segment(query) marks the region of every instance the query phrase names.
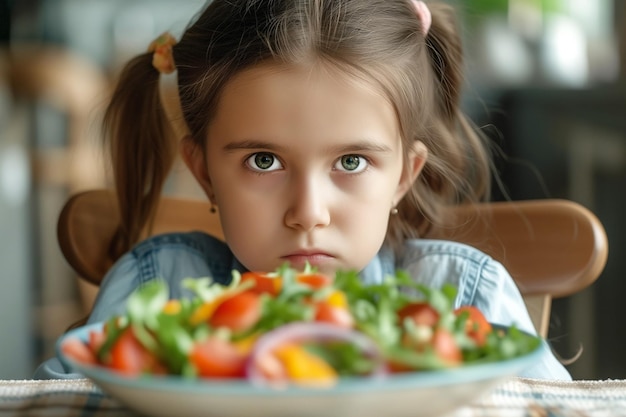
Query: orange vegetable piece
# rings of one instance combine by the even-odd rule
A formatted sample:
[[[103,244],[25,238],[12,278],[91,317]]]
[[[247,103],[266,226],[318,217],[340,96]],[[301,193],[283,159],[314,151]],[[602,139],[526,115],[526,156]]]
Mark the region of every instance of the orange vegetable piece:
[[[305,350],[302,346],[295,344],[285,344],[275,349],[274,354],[284,365],[286,373],[290,380],[300,384],[314,386],[331,386],[335,384],[338,378],[337,372],[326,362],[321,358]]]
[[[171,315],[174,315],[179,313],[181,309],[181,304],[179,300],[172,299],[167,302],[163,308],[163,313]]]

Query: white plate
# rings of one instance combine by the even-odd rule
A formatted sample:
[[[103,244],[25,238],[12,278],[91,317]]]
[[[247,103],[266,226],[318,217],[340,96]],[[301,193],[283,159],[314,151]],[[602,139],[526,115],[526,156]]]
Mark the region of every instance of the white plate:
[[[309,389],[293,387],[281,390],[257,387],[241,380],[223,381],[192,380],[174,376],[129,378],[100,367],[84,366],[63,355],[59,348],[65,339],[77,337],[86,341],[90,330],[102,329],[100,323],[73,329],[57,341],[57,353],[65,364],[94,381],[102,390],[130,408],[150,416],[172,416],[191,417],[196,416],[307,417],[353,417],[407,416],[416,417],[439,416],[472,402],[502,380],[517,374],[537,361],[541,353],[539,348],[527,355],[503,362],[471,365],[440,371],[420,372],[392,375],[382,380],[352,379],[343,379],[331,389]]]

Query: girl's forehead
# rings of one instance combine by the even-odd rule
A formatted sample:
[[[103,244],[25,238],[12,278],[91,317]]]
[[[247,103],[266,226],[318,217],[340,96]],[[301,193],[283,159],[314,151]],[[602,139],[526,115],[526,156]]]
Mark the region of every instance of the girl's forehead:
[[[310,89],[314,92],[319,90],[319,83],[331,81],[338,89],[354,89],[361,90],[388,100],[379,83],[360,74],[355,71],[344,69],[321,60],[310,63],[302,64],[280,64],[269,61],[244,70],[235,75],[230,79],[225,88],[225,93],[234,92],[241,89],[246,90],[252,86],[264,84],[269,86],[290,85],[296,86],[303,90]]]
[[[379,90],[373,85],[335,69],[322,66],[294,66],[262,65],[242,72],[233,77],[223,90],[210,131],[220,137],[239,136],[304,137],[315,139],[322,137],[342,138],[363,136],[388,137],[398,138],[398,125],[394,108]]]

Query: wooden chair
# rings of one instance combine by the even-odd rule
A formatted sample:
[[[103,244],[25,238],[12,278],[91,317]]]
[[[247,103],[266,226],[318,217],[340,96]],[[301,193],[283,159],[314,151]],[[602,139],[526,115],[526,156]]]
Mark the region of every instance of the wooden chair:
[[[455,240],[477,247],[502,263],[514,278],[524,297],[537,331],[546,337],[552,297],[566,297],[591,285],[601,274],[607,259],[608,245],[604,228],[595,215],[579,204],[565,200],[530,200],[526,201],[483,203],[476,206],[454,208],[457,215],[454,224],[433,228],[428,237]],[[71,197],[62,210],[58,224],[58,238],[62,253],[81,278],[98,285],[115,260],[110,258],[108,248],[119,221],[113,193],[108,190],[94,190],[77,194]],[[158,209],[152,234],[174,231],[202,230],[223,239],[218,217],[209,213],[209,202],[163,197]]]

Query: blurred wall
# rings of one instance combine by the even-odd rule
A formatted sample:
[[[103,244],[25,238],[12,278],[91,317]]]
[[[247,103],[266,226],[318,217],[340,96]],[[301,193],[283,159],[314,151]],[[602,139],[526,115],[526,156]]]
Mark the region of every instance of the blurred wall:
[[[0,7],[11,12],[10,31],[6,19],[9,15],[3,12],[0,16],[3,22],[1,33],[11,40],[10,46],[4,39],[0,57],[0,262],[3,272],[0,276],[0,316],[12,318],[0,321],[1,348],[0,363],[0,379],[29,378],[38,364],[54,354],[55,340],[70,324],[87,314],[95,289],[81,284],[64,260],[57,245],[56,222],[63,204],[71,194],[86,189],[108,186],[107,172],[100,146],[99,123],[105,101],[119,67],[132,55],[144,51],[151,40],[166,29],[180,34],[187,22],[204,4],[200,1],[149,0],[137,1],[113,0],[21,0],[17,2],[3,0]],[[169,186],[180,193],[184,187],[171,180]]]
[[[549,341],[557,352],[566,359],[581,356],[567,367],[576,379],[626,378],[626,359],[623,354],[626,343],[625,328],[615,317],[621,317],[622,294],[626,291],[626,260],[620,254],[626,250],[626,199],[622,191],[626,188],[626,103],[625,50],[626,2],[537,1],[511,0],[505,10],[487,10],[479,8],[507,2],[476,2],[466,6],[467,44],[470,50],[468,66],[470,81],[466,107],[475,120],[503,151],[495,158],[504,187],[495,189],[494,199],[564,198],[576,201],[592,210],[605,226],[609,242],[609,256],[605,270],[595,284],[575,296],[554,300],[550,324]],[[474,4],[480,13],[474,14]]]
[[[0,378],[8,379],[23,378],[26,370],[31,369],[33,353],[32,317],[30,307],[33,303],[30,279],[32,271],[24,255],[29,249],[29,236],[32,230],[28,213],[28,192],[29,174],[27,148],[22,139],[26,136],[27,122],[24,114],[16,114],[12,111],[13,97],[5,76],[7,69],[6,60],[1,60],[0,65],[0,220],[0,264],[3,290],[0,294],[0,315],[5,318],[0,322],[0,337],[2,341],[0,360]],[[2,0],[0,4],[0,49],[9,43],[11,29],[10,11],[11,7],[9,0]]]

